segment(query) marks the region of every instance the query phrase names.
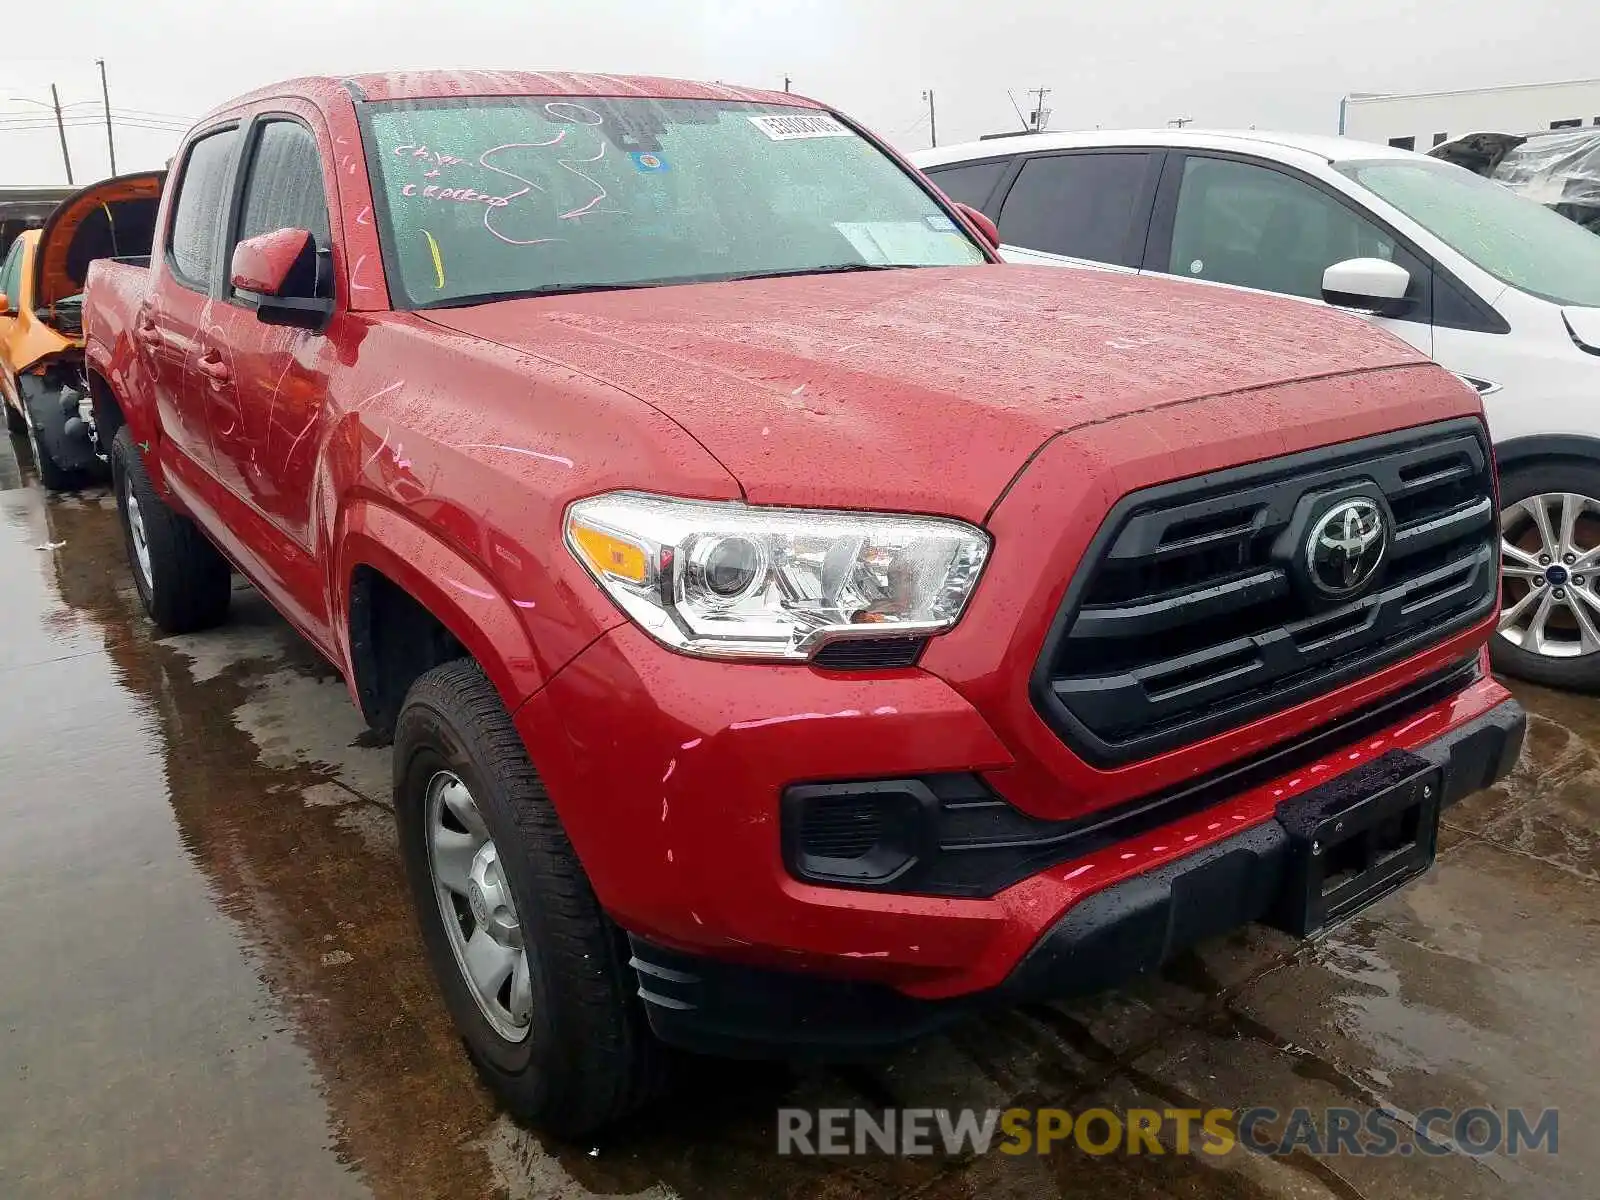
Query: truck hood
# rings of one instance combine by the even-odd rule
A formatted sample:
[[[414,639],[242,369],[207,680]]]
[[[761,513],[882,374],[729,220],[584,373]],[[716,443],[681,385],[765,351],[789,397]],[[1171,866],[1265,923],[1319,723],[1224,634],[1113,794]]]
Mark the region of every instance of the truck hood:
[[[1171,281],[1022,265],[809,276],[529,299],[419,313],[440,326],[522,351],[538,360],[534,388],[572,369],[624,390],[676,420],[732,473],[751,502],[819,506],[888,507],[981,519],[1032,454],[1054,433],[1209,396],[1320,376],[1423,362],[1414,351],[1366,322],[1302,302]],[[1268,420],[1294,421],[1280,406]]]

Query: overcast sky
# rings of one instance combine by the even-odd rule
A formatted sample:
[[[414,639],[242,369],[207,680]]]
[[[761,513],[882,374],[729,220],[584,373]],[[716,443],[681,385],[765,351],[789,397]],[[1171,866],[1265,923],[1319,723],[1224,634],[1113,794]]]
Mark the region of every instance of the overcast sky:
[[[1054,129],[1155,125],[1183,116],[1200,124],[1336,132],[1338,100],[1349,91],[1428,91],[1600,75],[1600,5],[1563,0],[1209,0],[1116,0],[1104,5],[1018,0],[368,0],[204,0],[13,0],[0,23],[0,184],[65,182],[57,136],[49,110],[9,98],[48,102],[53,81],[73,118],[94,118],[100,94],[95,57],[107,59],[113,108],[141,114],[145,125],[196,114],[241,91],[292,75],[426,67],[546,68],[674,75],[780,88],[787,73],[799,90],[847,110],[904,149],[929,144],[923,90],[934,88],[941,144],[1017,125],[1007,92],[1049,86]],[[119,170],[160,166],[176,146],[176,132],[123,125],[116,128]],[[108,173],[104,126],[75,123],[67,136],[78,183]],[[48,119],[37,129],[16,122],[33,115]]]

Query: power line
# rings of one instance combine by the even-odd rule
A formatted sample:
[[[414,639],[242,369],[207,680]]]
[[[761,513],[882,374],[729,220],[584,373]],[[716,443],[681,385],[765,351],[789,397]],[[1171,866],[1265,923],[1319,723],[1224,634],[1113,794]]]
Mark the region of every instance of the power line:
[[[900,138],[914,131],[927,121],[929,115],[925,112],[919,112],[919,114],[903,127],[897,130],[890,136],[894,138]]]
[[[140,120],[115,117],[111,118],[114,125],[178,133],[186,132],[189,126],[183,125],[147,122]],[[54,120],[42,118],[26,118],[7,121],[0,119],[0,128],[8,131],[44,128],[55,128],[57,124]],[[64,117],[61,124],[69,128],[102,127],[105,122],[101,117]]]

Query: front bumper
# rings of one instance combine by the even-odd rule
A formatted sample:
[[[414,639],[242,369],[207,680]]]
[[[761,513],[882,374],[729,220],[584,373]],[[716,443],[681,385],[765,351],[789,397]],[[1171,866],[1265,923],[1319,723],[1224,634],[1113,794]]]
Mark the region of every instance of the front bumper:
[[[886,986],[736,964],[671,950],[633,934],[633,963],[652,1028],[664,1041],[693,1051],[743,1057],[837,1057],[869,1052],[912,1040],[986,1005],[1008,1005],[1098,992],[1153,970],[1183,948],[1257,920],[1275,923],[1291,887],[1291,834],[1285,827],[1288,805],[1310,798],[1312,792],[1281,802],[1276,816],[1166,864],[1091,894],[1054,922],[999,985],[981,992],[944,999],[919,999]],[[1493,783],[1511,770],[1521,749],[1527,718],[1516,701],[1508,699],[1413,751],[1440,773],[1442,808]],[[1360,770],[1319,785],[1323,789],[1348,788]]]
[[[1317,735],[1355,715],[1381,710],[1387,698],[1457,664],[1476,647],[1449,643],[1392,671],[1229,737],[1257,739],[1253,753],[1235,753],[1229,766],[1271,758],[1270,768],[1229,778],[1227,786],[1163,810],[1156,824],[1126,802],[1090,804],[1087,797],[1128,785],[1126,767],[1092,791],[1063,785],[1055,812],[1031,811],[1015,790],[1019,773],[1033,758],[1008,746],[960,690],[926,669],[850,673],[693,659],[671,653],[629,624],[605,633],[515,711],[519,729],[604,909],[621,927],[659,947],[698,958],[821,978],[879,985],[926,1001],[996,989],[1061,918],[1093,896],[1271,820],[1279,803],[1394,749],[1415,752],[1469,724],[1509,698],[1493,679],[1462,680],[1449,692],[1322,742]],[[782,796],[794,784],[929,776],[945,772],[974,775],[1020,811],[1070,826],[1072,846],[992,875],[978,894],[831,886],[799,879],[784,860]],[[1153,760],[1143,793],[1163,797],[1211,777],[1206,743],[1181,763]],[[1275,759],[1279,747],[1313,746],[1314,758]],[[1099,821],[1081,841],[1077,823]]]

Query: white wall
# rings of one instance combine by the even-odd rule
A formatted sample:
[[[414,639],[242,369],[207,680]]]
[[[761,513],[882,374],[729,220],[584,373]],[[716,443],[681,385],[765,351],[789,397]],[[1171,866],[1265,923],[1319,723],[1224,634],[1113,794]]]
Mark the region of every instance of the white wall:
[[[1586,126],[1600,125],[1600,80],[1583,81],[1411,95],[1373,96],[1354,94],[1346,98],[1343,132],[1356,139],[1384,143],[1403,137],[1415,138],[1414,148],[1423,153],[1433,146],[1439,133],[1451,138],[1474,132],[1530,133],[1551,128],[1553,122],[1578,119]]]

